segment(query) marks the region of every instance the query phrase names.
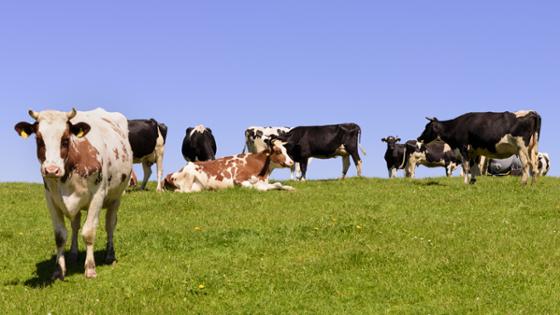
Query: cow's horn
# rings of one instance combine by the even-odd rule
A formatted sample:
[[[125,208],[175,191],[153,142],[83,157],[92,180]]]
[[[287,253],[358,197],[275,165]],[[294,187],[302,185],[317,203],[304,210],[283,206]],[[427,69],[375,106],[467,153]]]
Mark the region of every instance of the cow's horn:
[[[28,112],[29,116],[35,120],[38,120],[39,116],[39,113],[34,111],[35,110],[29,109]]]
[[[68,113],[67,114],[69,120],[75,117],[77,113],[76,109],[75,108],[71,108],[73,109]]]

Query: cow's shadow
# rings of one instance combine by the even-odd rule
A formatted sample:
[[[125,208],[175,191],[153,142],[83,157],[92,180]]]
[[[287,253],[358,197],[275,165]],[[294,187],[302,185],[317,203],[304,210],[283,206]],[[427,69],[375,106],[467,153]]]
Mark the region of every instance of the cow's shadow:
[[[33,276],[24,282],[25,286],[33,288],[42,288],[50,286],[57,280],[52,280],[52,275],[56,267],[56,255],[52,255],[50,259],[44,260],[36,264],[36,270]],[[85,251],[79,251],[77,262],[70,261],[68,252],[65,253],[66,264],[67,268],[66,277],[76,274],[84,274],[84,265],[86,253]],[[102,249],[94,252],[95,261],[97,266],[107,265],[105,261],[106,250]]]

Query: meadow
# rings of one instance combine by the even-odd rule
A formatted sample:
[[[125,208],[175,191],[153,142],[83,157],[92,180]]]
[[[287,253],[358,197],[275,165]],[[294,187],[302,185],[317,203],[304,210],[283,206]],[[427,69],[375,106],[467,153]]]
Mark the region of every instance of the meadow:
[[[560,178],[544,178],[535,186],[522,187],[516,178],[480,178],[476,185],[463,185],[461,178],[394,179],[351,178],[346,180],[311,181],[303,183],[288,182],[298,190],[294,192],[274,191],[265,193],[243,189],[191,194],[156,193],[152,182],[149,191],[127,193],[123,198],[115,239],[118,263],[103,266],[105,238],[103,213],[96,244],[97,278],[89,281],[83,276],[84,244],[80,237],[79,265],[71,265],[65,281],[49,282],[54,266],[54,238],[41,184],[0,183],[0,310],[2,314],[22,313],[45,314],[111,314],[134,313],[163,314],[190,313],[219,314],[257,313],[322,314],[449,314],[560,313]]]

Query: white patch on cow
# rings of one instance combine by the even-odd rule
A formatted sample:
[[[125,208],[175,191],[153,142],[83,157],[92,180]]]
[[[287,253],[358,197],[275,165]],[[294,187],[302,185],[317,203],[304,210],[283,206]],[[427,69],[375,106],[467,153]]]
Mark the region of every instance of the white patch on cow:
[[[548,153],[540,152],[538,154],[538,160],[540,163],[540,167],[538,170],[539,177],[540,176],[546,176],[550,168],[550,159]]]
[[[443,152],[446,153],[452,151],[452,148],[446,143],[444,143],[444,147]]]
[[[517,118],[519,118],[524,117],[531,113],[532,112],[534,111],[530,110],[520,110],[515,112],[514,113]]]
[[[56,168],[59,170],[59,177],[63,176],[65,171],[64,168],[64,162],[61,157],[60,151],[61,143],[61,139],[66,129],[67,125],[66,123],[68,118],[65,112],[46,111],[41,113],[38,131],[42,136],[45,146],[46,151],[45,160],[41,166],[41,172],[44,177],[47,173],[46,170]]]
[[[191,136],[195,133],[204,133],[206,131],[206,127],[203,125],[199,125],[195,126],[191,132],[190,131],[189,137],[193,137]]]

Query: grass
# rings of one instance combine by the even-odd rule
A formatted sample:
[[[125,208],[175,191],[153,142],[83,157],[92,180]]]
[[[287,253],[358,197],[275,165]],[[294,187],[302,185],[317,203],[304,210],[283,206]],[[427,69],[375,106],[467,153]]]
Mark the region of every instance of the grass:
[[[544,178],[535,186],[521,187],[517,178],[481,178],[475,186],[465,186],[459,178],[446,179],[396,180],[352,178],[348,180],[314,181],[290,184],[297,188],[296,192],[258,192],[244,189],[186,194],[148,192],[135,192],[125,195],[120,212],[115,244],[118,263],[98,266],[98,279],[86,280],[83,275],[84,245],[80,238],[80,265],[71,265],[66,281],[49,283],[54,266],[54,239],[41,185],[16,183],[0,184],[0,201],[3,205],[0,217],[0,306],[1,314],[19,313],[60,314],[119,313],[203,313],[207,314],[266,313],[357,313],[418,313],[422,314],[473,313],[493,314],[514,313],[560,313],[560,178]],[[102,261],[105,238],[102,219],[96,245],[98,263]]]

